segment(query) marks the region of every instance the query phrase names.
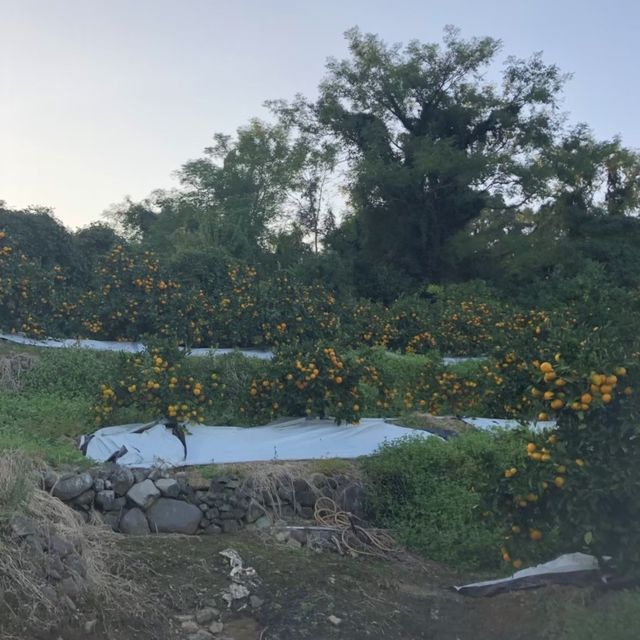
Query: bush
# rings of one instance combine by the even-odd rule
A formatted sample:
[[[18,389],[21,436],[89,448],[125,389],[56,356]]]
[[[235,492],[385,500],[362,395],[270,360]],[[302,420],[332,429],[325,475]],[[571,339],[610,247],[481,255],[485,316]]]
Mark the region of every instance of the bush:
[[[375,523],[393,530],[401,542],[434,560],[450,563],[459,567],[478,569],[495,569],[500,563],[499,546],[502,538],[500,529],[487,518],[483,511],[483,502],[493,490],[495,479],[495,469],[522,455],[521,434],[501,433],[496,435],[473,432],[445,442],[437,438],[408,439],[397,444],[383,446],[377,454],[364,460],[363,467],[368,488],[368,512]]]
[[[600,557],[613,556],[618,571],[638,573],[640,569],[640,500],[637,489],[640,482],[640,442],[638,430],[637,371],[605,361],[600,369],[584,376],[565,363],[559,353],[552,361],[536,362],[538,379],[533,390],[541,405],[554,411],[559,426],[554,432],[532,436],[522,452],[527,456],[505,467],[501,479],[496,478],[496,491],[493,503],[506,538],[504,560],[518,567],[522,560],[540,555],[538,549],[550,535],[559,541],[559,549],[563,551],[582,550]],[[547,417],[546,411],[540,414],[541,420]]]

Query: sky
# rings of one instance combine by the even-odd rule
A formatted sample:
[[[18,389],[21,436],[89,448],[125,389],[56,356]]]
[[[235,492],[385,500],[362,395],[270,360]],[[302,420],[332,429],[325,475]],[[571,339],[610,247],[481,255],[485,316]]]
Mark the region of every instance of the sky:
[[[176,186],[175,172],[186,161],[200,156],[215,132],[231,133],[253,116],[268,116],[262,105],[265,99],[292,98],[297,92],[313,97],[328,57],[345,57],[344,31],[354,26],[380,35],[386,42],[439,41],[445,24],[457,25],[465,37],[488,35],[503,40],[503,54],[524,57],[541,50],[546,60],[575,75],[566,88],[564,106],[573,121],[589,123],[600,139],[620,134],[625,145],[640,149],[639,99],[640,3],[634,0],[483,0],[324,0],[314,3],[294,0],[0,0],[0,197],[9,207],[48,206],[69,227],[78,228],[100,219],[107,208],[127,197],[142,199],[155,189]]]

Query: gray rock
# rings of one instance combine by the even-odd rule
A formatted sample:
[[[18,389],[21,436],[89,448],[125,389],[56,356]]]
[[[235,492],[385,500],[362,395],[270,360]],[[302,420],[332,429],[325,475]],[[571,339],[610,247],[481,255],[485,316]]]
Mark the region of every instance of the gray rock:
[[[155,481],[156,487],[161,491],[162,496],[170,498],[177,498],[180,493],[180,486],[176,480],[169,478],[161,478]]]
[[[202,625],[206,625],[214,621],[220,614],[218,610],[212,607],[207,607],[200,610],[195,613],[195,619],[198,624]]]
[[[289,537],[297,541],[302,545],[306,544],[307,540],[307,532],[303,529],[292,529],[287,530],[289,531]]]
[[[53,470],[49,468],[47,468],[44,473],[43,478],[43,485],[46,491],[50,491],[51,489],[59,479],[59,475]]]
[[[116,499],[114,490],[102,490],[97,493],[95,497],[95,503],[97,507],[104,511],[109,511],[113,509],[114,503]]]
[[[289,538],[289,532],[286,530],[280,530],[275,533],[274,537],[276,541],[282,543],[286,542]]]
[[[309,477],[309,484],[318,489],[322,489],[327,486],[328,480],[327,475],[317,472],[313,472]]]
[[[233,533],[239,531],[241,527],[239,523],[235,520],[222,520],[222,531],[225,533]]]
[[[262,530],[267,529],[271,526],[272,522],[269,516],[265,514],[259,518],[255,521],[254,525],[258,530]]]
[[[149,472],[145,469],[134,469],[133,472],[134,478],[136,483],[140,483],[147,479]]]
[[[317,496],[314,491],[309,490],[305,490],[307,491],[296,493],[295,495],[295,499],[297,503],[303,507],[314,508],[317,500]]]
[[[300,549],[303,545],[297,540],[290,536],[286,543],[287,546],[294,549]]]
[[[149,480],[156,481],[163,477],[163,471],[159,467],[155,467],[150,470],[150,471],[147,476]]]
[[[129,500],[141,508],[146,510],[160,495],[160,491],[156,487],[153,481],[146,479],[141,482],[134,484],[129,490],[126,495]]]
[[[198,508],[204,513],[205,513],[209,510],[209,506],[206,504],[202,503],[198,505]]]
[[[328,619],[331,624],[335,626],[339,626],[342,622],[342,619],[334,615],[330,615],[329,617],[328,615]]]
[[[200,629],[195,633],[188,636],[188,640],[212,640],[213,636],[208,631]]]
[[[89,489],[77,497],[73,499],[72,504],[79,506],[84,507],[92,505],[96,494],[93,489]]]
[[[107,479],[108,480],[104,480],[104,488],[105,490],[109,490],[113,489],[113,485],[111,481]]]
[[[102,478],[96,478],[94,481],[93,489],[97,493],[104,490],[105,488],[105,480]]]
[[[208,535],[214,535],[219,534],[222,532],[222,528],[219,526],[214,524],[210,524],[205,528],[205,533]]]
[[[224,628],[224,624],[221,622],[212,622],[210,626],[209,627],[209,631],[214,635],[218,634],[222,632]]]
[[[303,506],[299,506],[298,513],[300,517],[306,520],[313,520],[315,515],[315,510],[313,507]]]
[[[197,623],[193,620],[186,620],[181,623],[181,627],[184,632],[189,633],[194,633],[200,630]]]
[[[123,510],[126,506],[126,498],[124,497],[119,497],[114,500],[114,501],[111,507],[110,511],[117,512],[119,512]]]
[[[254,609],[258,609],[259,608],[264,604],[264,600],[255,595],[251,595],[249,598],[249,602],[250,606]]]
[[[198,507],[182,501],[166,498],[159,498],[148,510],[147,514],[151,528],[154,531],[165,533],[173,533],[194,534],[197,530],[202,517],[202,513]]]
[[[110,482],[114,491],[117,496],[124,496],[135,483],[135,479],[133,474],[130,469],[120,466],[115,466],[115,467],[109,479]]]
[[[133,508],[126,512],[121,519],[119,524],[119,528],[122,533],[133,535],[145,535],[150,533],[150,529],[149,524],[145,515],[139,508]]]
[[[245,522],[249,523],[253,523],[257,521],[265,512],[263,508],[256,503],[252,503],[249,507],[244,517]]]
[[[78,474],[67,474],[61,477],[52,489],[52,494],[61,500],[65,501],[69,501],[79,496],[93,487],[93,478],[89,472],[85,472]]]
[[[360,516],[364,513],[365,493],[363,486],[359,484],[353,483],[343,489],[336,501],[343,510],[354,514]]]

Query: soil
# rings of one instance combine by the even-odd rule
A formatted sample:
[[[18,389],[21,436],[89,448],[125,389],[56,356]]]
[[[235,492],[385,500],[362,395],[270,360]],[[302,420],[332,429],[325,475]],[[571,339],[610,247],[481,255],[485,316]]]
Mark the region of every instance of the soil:
[[[541,631],[546,603],[569,594],[573,589],[556,587],[479,599],[458,596],[450,587],[473,578],[454,574],[445,567],[405,554],[395,558],[345,557],[329,552],[318,553],[307,549],[293,549],[249,532],[239,534],[195,537],[159,536],[122,539],[119,545],[127,558],[122,571],[136,582],[145,598],[117,610],[103,613],[92,633],[64,629],[42,637],[48,640],[129,640],[175,640],[187,638],[175,616],[189,614],[209,605],[222,610],[223,632],[216,638],[228,640],[332,640],[342,638],[350,640],[378,639],[393,640],[531,640],[546,637]],[[228,563],[218,552],[230,547],[238,551],[247,565],[255,568],[262,581],[255,593],[265,602],[259,609],[228,610],[220,595],[230,584]],[[329,616],[340,618],[339,624],[330,621]],[[91,612],[87,610],[85,619],[91,619]]]

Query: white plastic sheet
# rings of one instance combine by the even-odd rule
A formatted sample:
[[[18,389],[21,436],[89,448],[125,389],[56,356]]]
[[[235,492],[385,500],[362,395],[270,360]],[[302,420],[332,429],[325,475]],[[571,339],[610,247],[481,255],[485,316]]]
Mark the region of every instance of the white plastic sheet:
[[[125,446],[127,452],[117,459],[118,463],[128,467],[179,466],[278,460],[299,460],[329,458],[354,458],[374,453],[382,443],[396,441],[409,436],[438,437],[424,431],[395,426],[382,419],[364,419],[357,425],[337,425],[331,420],[296,419],[280,423],[250,428],[219,426],[189,425],[186,437],[186,457],[184,444],[164,424],[158,423],[136,434],[143,425],[137,424],[102,428],[90,436],[85,436],[80,446],[86,445],[86,456],[98,462],[104,462]]]
[[[36,347],[59,348],[76,348],[100,351],[135,353],[144,352],[145,346],[139,342],[122,342],[85,339],[54,339],[50,338],[38,340],[15,334],[0,333],[0,339],[22,345]],[[273,352],[267,351],[247,349],[215,348],[192,348],[189,355],[194,357],[217,356],[233,353],[239,353],[246,357],[268,360],[273,359]]]
[[[442,363],[446,366],[455,366],[455,365],[467,362],[482,362],[487,360],[487,357],[466,357],[462,356],[460,357],[442,357]]]
[[[499,429],[516,429],[524,426],[532,431],[537,432],[555,428],[557,425],[556,421],[520,421],[513,419],[503,419],[474,417],[463,417],[462,420],[471,426],[480,430],[487,431]]]
[[[518,571],[506,578],[473,583],[461,586],[454,586],[455,590],[465,595],[480,596],[489,596],[504,592],[530,588],[534,588],[553,583],[579,583],[594,576],[592,575],[600,570],[598,560],[593,556],[577,552],[579,553],[564,554],[551,561]]]

